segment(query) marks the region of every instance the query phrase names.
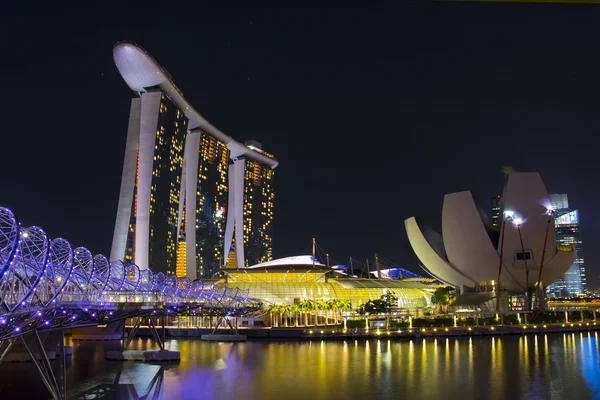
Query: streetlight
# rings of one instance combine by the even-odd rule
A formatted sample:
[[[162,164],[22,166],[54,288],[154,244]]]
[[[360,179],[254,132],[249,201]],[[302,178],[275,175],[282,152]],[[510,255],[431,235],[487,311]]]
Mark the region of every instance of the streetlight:
[[[526,274],[526,295],[527,297],[528,285],[528,277],[529,273],[527,264],[523,242],[520,227],[525,221],[521,218],[517,217],[513,211],[504,211],[503,215],[504,215],[503,221],[501,227],[501,233],[500,256],[498,272],[497,297],[496,307],[496,311],[499,311],[501,277],[503,262],[503,249],[504,245],[505,225],[507,221],[511,221],[517,228],[519,235],[521,245],[522,249],[523,259],[525,260]]]
[[[530,310],[531,308],[532,293],[529,287],[529,271],[527,263],[527,257],[525,252],[524,245],[521,232],[520,227],[523,224],[524,220],[520,218],[513,218],[513,223],[517,228],[519,236],[521,247],[522,253],[521,253],[525,264],[526,282],[526,288],[525,286],[526,291],[527,309]]]

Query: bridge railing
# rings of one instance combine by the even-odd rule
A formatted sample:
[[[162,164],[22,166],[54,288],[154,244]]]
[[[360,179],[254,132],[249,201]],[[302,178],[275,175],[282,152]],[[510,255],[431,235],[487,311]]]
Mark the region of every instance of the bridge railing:
[[[76,323],[78,318],[68,317],[66,306],[82,315],[88,313],[88,309],[99,307],[108,308],[112,305],[118,305],[119,310],[130,310],[139,305],[161,303],[162,307],[184,305],[188,308],[199,307],[239,310],[248,304],[253,308],[259,301],[248,298],[248,291],[184,279],[153,272],[148,269],[141,270],[136,264],[125,264],[119,260],[110,262],[101,254],[94,255],[84,247],[75,248],[63,238],[50,239],[40,227],[23,227],[9,209],[0,207],[0,329],[9,325],[18,331],[27,327],[54,325],[47,318],[56,318],[64,327],[72,320]],[[89,318],[96,317],[96,313],[89,311]]]

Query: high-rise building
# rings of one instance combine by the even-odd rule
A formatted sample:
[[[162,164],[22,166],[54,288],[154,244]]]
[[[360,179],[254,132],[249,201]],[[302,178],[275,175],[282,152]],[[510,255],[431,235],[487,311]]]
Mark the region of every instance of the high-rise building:
[[[272,238],[271,233],[274,205],[274,197],[273,186],[274,171],[267,166],[257,161],[247,160],[245,165],[244,188],[244,243],[246,262],[246,266],[257,264],[272,260]],[[261,144],[257,142],[246,142],[246,145],[252,146],[257,150],[261,148]]]
[[[227,214],[228,184],[228,174],[230,151],[224,143],[204,132],[190,133],[189,149],[191,154],[186,160],[186,169],[190,168],[189,182],[188,188],[195,188],[186,193],[185,205],[186,215],[194,215],[189,209],[188,204],[194,204],[195,212],[195,219],[189,218],[186,224],[186,241],[188,241],[188,248],[187,269],[194,269],[196,277],[213,277],[224,263],[224,237]]]
[[[183,112],[173,104],[163,91],[157,90],[143,93],[139,97],[132,100],[120,197],[119,201],[117,222],[113,242],[114,257],[142,265],[152,265],[155,271],[170,274],[175,274],[179,201],[181,186],[181,173],[183,165],[183,148],[188,121]]]
[[[555,214],[555,222],[557,241],[560,244],[572,245],[576,252],[576,257],[574,263],[561,279],[549,286],[548,292],[557,297],[573,297],[585,294],[586,286],[586,278],[583,253],[578,210],[574,210],[569,207],[568,198],[566,194],[550,194],[550,201]]]
[[[500,229],[500,225],[501,221],[500,219],[501,207],[501,197],[499,194],[498,196],[492,197],[490,200],[491,204],[492,218],[492,227],[495,228]]]
[[[273,193],[272,184],[273,170],[278,163],[273,156],[263,151],[258,143],[243,144],[226,135],[208,122],[190,105],[172,81],[170,75],[144,50],[135,44],[123,42],[116,45],[113,52],[117,68],[128,85],[138,96],[132,100],[118,210],[111,252],[111,260],[120,259],[136,263],[142,269],[151,267],[154,272],[187,277],[193,279],[215,276],[234,248],[235,266],[239,268],[272,259],[272,241],[270,232],[273,213]]]

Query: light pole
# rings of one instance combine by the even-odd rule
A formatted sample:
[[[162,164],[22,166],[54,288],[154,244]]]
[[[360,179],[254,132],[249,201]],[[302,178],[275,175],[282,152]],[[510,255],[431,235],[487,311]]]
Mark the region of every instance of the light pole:
[[[544,295],[543,291],[542,276],[543,269],[545,256],[545,252],[547,243],[549,228],[554,218],[555,211],[551,207],[547,209],[547,213],[550,217],[547,222],[544,241],[543,250],[541,259],[540,266],[538,273],[537,286],[538,284],[537,302],[537,306],[540,310],[544,310],[544,305],[542,301],[542,298]]]
[[[527,261],[527,257],[525,253],[524,245],[520,228],[523,222],[523,220],[519,218],[513,218],[513,222],[517,227],[518,232],[522,251],[522,256],[525,264],[526,284],[526,292],[527,310],[531,310],[532,292],[529,286],[529,271]]]
[[[501,235],[500,252],[498,272],[497,283],[496,292],[497,290],[496,311],[499,311],[500,302],[501,282],[501,277],[503,262],[503,251],[504,243],[505,225],[507,221],[512,220],[514,212],[510,211],[505,211],[503,214],[503,219],[501,227]]]

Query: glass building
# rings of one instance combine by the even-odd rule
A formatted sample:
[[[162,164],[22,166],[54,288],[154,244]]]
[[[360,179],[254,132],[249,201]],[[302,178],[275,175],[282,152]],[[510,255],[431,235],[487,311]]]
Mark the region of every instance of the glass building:
[[[566,194],[552,194],[550,197],[551,204],[556,213],[555,222],[557,237],[557,242],[560,244],[572,245],[576,252],[575,262],[562,278],[549,286],[548,292],[551,296],[560,297],[574,297],[584,295],[586,290],[586,278],[578,211],[570,208],[568,202],[568,198]]]
[[[195,243],[195,257],[194,264],[197,278],[215,276],[218,271],[223,264],[223,253],[225,225],[227,214],[229,150],[225,144],[205,133],[201,133],[200,141],[197,186],[196,196]]]
[[[256,161],[246,160],[245,166],[244,187],[244,240],[245,266],[254,265],[272,260],[272,238],[271,234],[273,217],[274,203],[273,181],[274,177],[274,171],[270,168]]]

